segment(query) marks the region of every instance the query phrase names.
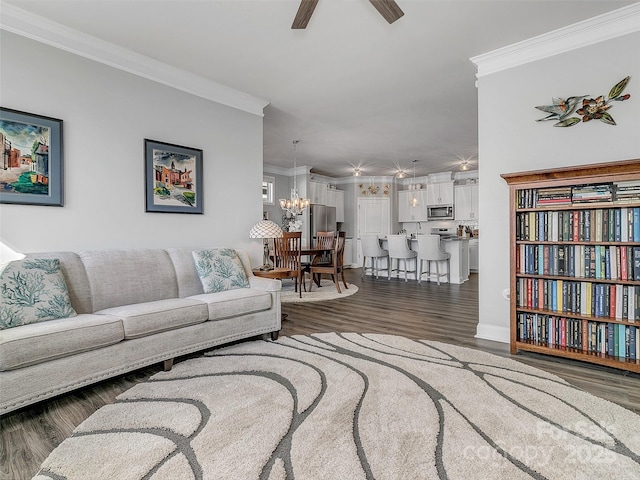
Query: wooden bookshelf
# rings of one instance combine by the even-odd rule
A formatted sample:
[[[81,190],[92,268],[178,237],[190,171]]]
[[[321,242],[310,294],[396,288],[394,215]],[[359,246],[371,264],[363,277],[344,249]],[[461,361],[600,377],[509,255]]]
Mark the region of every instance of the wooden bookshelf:
[[[640,191],[635,188],[633,182],[640,182],[640,159],[516,173],[502,174],[510,188],[510,352],[527,351],[579,360],[640,373]]]

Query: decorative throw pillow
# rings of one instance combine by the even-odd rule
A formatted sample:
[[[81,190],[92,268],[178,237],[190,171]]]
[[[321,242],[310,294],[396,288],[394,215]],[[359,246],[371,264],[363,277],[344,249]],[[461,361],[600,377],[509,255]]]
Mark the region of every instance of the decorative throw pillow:
[[[212,249],[193,251],[192,253],[201,282],[205,293],[211,293],[240,288],[249,288],[249,282],[241,261],[234,249],[226,248],[222,249]]]
[[[42,321],[77,316],[71,305],[68,291],[61,269],[59,259],[39,259],[35,258],[9,262],[0,273],[0,330]]]

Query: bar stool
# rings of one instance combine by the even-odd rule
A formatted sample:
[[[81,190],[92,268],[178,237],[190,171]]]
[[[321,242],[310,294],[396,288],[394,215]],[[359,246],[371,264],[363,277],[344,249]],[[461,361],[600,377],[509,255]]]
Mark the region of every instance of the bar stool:
[[[436,261],[436,274],[437,284],[440,285],[440,276],[447,276],[447,282],[450,282],[450,258],[451,254],[442,250],[439,235],[418,235],[418,250],[420,257],[420,270],[418,276],[418,282],[420,285],[422,276],[425,272],[428,274],[428,282],[431,278],[430,265],[432,261]],[[447,260],[447,273],[440,273],[439,268],[439,262]],[[426,272],[423,269],[423,262],[427,260],[427,268]]]
[[[389,262],[388,258],[389,254],[388,250],[382,249],[379,240],[377,236],[363,236],[361,239],[361,244],[363,256],[362,274],[361,277],[363,277],[369,269],[376,277],[378,279],[380,270],[385,271],[389,271]],[[387,258],[387,267],[380,269],[378,266],[378,260],[381,258]],[[366,267],[367,258],[370,258],[371,267]]]
[[[406,262],[409,259],[414,259],[418,256],[416,251],[412,251],[409,247],[407,236],[403,234],[399,235],[387,235],[389,255],[389,264],[388,279],[390,279],[393,260],[396,259],[396,269],[392,270],[397,272],[404,271],[405,277],[405,282],[407,282],[407,273],[416,273],[417,269],[407,271]],[[402,271],[400,268],[400,261],[402,259],[404,268]]]

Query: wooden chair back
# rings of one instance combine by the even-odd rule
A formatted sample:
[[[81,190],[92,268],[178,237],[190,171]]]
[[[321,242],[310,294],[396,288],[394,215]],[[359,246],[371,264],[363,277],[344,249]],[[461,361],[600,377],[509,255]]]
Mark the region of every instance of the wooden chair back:
[[[302,232],[283,232],[283,237],[274,239],[275,266],[279,268],[285,268],[291,271],[290,278],[295,278],[295,287],[301,297],[302,285],[305,285],[303,268],[301,260],[302,236]]]
[[[310,277],[311,275],[309,291],[310,291],[315,280],[319,286],[322,274],[330,274],[332,277],[338,293],[341,293],[339,282],[339,274],[346,289],[348,287],[344,275],[343,259],[344,255],[345,236],[345,232],[339,232],[337,237],[335,239],[331,258],[329,262],[325,263],[312,264],[310,268]]]

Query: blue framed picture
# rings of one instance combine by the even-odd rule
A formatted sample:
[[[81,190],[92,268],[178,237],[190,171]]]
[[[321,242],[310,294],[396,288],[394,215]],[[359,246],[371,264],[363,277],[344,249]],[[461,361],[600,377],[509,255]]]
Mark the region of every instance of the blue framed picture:
[[[203,214],[203,179],[202,175],[203,155],[203,150],[153,140],[145,139],[145,159],[146,211],[151,212]]]
[[[0,140],[2,157],[0,167],[0,203],[34,205],[63,206],[63,167],[62,120],[0,107]]]

